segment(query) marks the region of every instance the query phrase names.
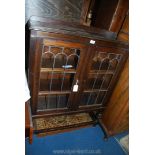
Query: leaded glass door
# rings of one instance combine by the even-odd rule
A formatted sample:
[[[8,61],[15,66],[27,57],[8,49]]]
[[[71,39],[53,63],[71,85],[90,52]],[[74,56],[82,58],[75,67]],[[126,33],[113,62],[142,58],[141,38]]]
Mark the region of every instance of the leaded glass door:
[[[84,54],[83,50],[83,46],[80,44],[70,43],[62,41],[44,40],[44,43],[42,47],[41,65],[40,68],[40,84],[38,96],[38,102],[37,109],[38,111],[51,110],[62,110],[68,109],[69,105],[69,101],[73,92],[72,90],[73,88],[73,84],[75,84],[78,78],[78,75],[80,71],[79,69],[81,58]]]
[[[92,106],[103,106],[107,95],[109,92],[109,90],[115,77],[117,72],[118,72],[118,68],[120,68],[120,65],[123,59],[123,54],[120,52],[116,50],[114,50],[110,48],[93,48],[91,52],[92,52],[92,57],[90,61],[89,69],[88,73],[81,97],[79,108],[84,108]]]

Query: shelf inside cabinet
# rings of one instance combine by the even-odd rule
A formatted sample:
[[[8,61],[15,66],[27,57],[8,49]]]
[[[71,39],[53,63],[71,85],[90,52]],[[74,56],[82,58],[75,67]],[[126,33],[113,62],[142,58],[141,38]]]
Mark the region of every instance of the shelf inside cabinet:
[[[70,91],[39,91],[38,95],[40,96],[45,95],[50,95],[63,94],[70,94],[72,92]]]
[[[69,69],[57,68],[51,69],[53,68],[41,68],[41,70],[39,70],[43,73],[44,72],[53,72],[64,73],[62,72],[69,73],[76,73],[76,70],[74,69]]]
[[[90,74],[114,74],[114,71],[112,70],[99,70],[101,71],[97,70],[92,70],[91,69]]]
[[[91,92],[89,93],[94,92],[100,92],[98,91],[105,92],[109,90],[105,89],[88,89],[83,91],[86,93],[89,92],[87,93]]]

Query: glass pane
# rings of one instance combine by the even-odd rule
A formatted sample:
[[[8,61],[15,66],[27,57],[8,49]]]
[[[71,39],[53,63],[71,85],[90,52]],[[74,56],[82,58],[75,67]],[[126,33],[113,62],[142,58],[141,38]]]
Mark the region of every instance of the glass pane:
[[[41,66],[43,68],[49,68],[53,66],[53,63],[54,57],[53,53],[50,53],[49,51],[49,47],[48,46],[44,46],[43,49],[42,55]]]
[[[67,66],[70,66],[70,68],[76,69],[78,64],[78,59],[77,55],[71,55],[68,57]]]
[[[58,73],[52,72],[54,73],[46,72],[45,73],[41,73],[40,76],[40,91],[68,91],[66,90],[70,91],[72,86],[72,83],[74,79],[74,75],[76,74],[72,73]]]
[[[67,107],[67,104],[69,96],[68,94],[64,95],[59,95],[58,104],[58,108],[63,108]]]
[[[38,99],[38,110],[54,109],[62,108],[66,108],[67,106],[67,105],[69,94],[59,95],[60,94],[56,95],[49,95],[39,96]]]
[[[96,52],[96,53],[93,59],[92,63],[91,70],[107,70],[108,68],[109,63],[109,59],[107,53],[100,52]]]
[[[43,49],[42,58],[41,67],[44,68],[49,68],[56,69],[54,68],[69,69],[76,69],[78,63],[80,52],[80,50],[78,49],[66,48],[62,47],[48,46],[44,46]]]
[[[110,61],[110,64],[109,69],[112,70],[116,70],[117,64],[118,64],[118,60],[116,59],[114,59]]]
[[[42,62],[41,67],[44,68],[51,68],[53,66],[54,58],[53,54],[51,53],[44,53],[42,56]]]
[[[99,91],[97,92],[87,92],[83,93],[83,97],[82,95],[80,106],[88,105],[101,104],[102,104],[102,102],[104,98],[106,92],[104,91]]]
[[[104,99],[104,97],[106,94],[106,92],[102,91],[101,90],[98,94],[98,95],[95,102],[97,104],[102,104]]]
[[[109,60],[110,59],[106,58],[103,60],[99,58],[98,59],[97,58],[95,62],[93,58],[93,60],[91,68],[91,70],[107,70],[109,65]]]
[[[38,99],[38,105],[37,109],[40,110],[48,109],[47,108],[47,97],[45,96],[39,96]]]
[[[109,85],[112,78],[112,74],[97,74],[99,75],[95,74],[89,74],[88,79],[86,83],[86,89],[107,89]]]
[[[102,80],[101,90],[102,89],[108,89],[109,86],[112,78],[114,76],[110,74],[106,74]],[[99,80],[101,80],[100,78]]]
[[[44,73],[40,73],[40,91],[49,91],[50,89],[50,83],[51,79],[50,81],[51,73],[49,72],[44,72],[46,73],[42,72]]]
[[[67,59],[66,55],[62,54],[57,54],[55,57],[55,63],[53,67],[56,68],[62,68],[62,66],[66,65]]]
[[[121,55],[112,53],[100,52],[96,52],[96,53],[93,59],[92,63],[91,70],[97,70],[99,71],[106,70],[104,71],[109,70],[113,70],[113,72],[116,68],[118,63],[121,58]]]

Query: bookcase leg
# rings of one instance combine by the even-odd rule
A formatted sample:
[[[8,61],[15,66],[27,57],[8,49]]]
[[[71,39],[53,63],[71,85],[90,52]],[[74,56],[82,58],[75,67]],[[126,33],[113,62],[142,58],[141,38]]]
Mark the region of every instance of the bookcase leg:
[[[103,139],[106,141],[107,141],[109,136],[108,137],[108,133],[102,121],[101,120],[102,116],[101,118],[102,114],[101,113],[97,113],[96,118],[98,122],[98,123],[100,126],[104,134],[104,135]]]
[[[33,128],[30,128],[29,137],[29,143],[32,144],[33,136]]]

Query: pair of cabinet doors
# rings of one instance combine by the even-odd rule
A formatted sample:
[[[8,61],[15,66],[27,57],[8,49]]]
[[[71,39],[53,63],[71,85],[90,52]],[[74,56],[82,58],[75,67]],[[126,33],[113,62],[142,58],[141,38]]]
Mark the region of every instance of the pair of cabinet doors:
[[[33,61],[30,57],[30,72],[31,76],[30,80],[30,84],[32,84],[31,91],[32,103],[32,109],[33,113],[55,112],[64,111],[87,109],[103,108],[112,91],[124,62],[125,60],[125,54],[126,52],[118,48],[109,47],[103,46],[91,45],[86,45],[81,43],[75,42],[64,41],[53,39],[42,39],[37,42],[32,51],[34,52]]]

